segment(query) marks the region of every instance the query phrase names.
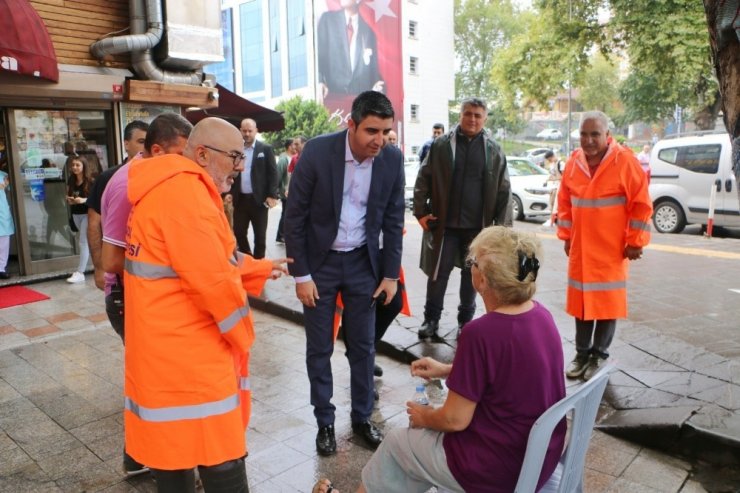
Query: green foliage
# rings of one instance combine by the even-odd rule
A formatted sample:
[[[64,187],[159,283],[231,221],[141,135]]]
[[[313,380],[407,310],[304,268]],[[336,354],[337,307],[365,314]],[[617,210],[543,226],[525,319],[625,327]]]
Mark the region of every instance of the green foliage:
[[[275,109],[283,113],[285,121],[285,128],[278,132],[272,132],[266,135],[267,140],[278,150],[282,150],[284,140],[301,135],[310,138],[335,131],[339,128],[335,122],[329,119],[329,114],[325,107],[315,101],[303,100],[299,95],[290,99],[281,101]]]
[[[611,82],[603,79],[606,74],[598,66],[599,57],[589,56],[597,50],[614,62],[623,59],[628,60],[630,73],[617,91],[625,112],[606,112],[616,120],[626,124],[636,120],[655,122],[671,116],[676,104],[685,107],[686,118],[704,116],[704,122],[712,121],[705,114],[715,112],[718,90],[711,62],[705,16],[701,2],[694,0],[540,0],[535,2],[536,14],[519,16],[525,31],[514,37],[509,47],[501,51],[492,73],[493,81],[510,101],[535,101],[543,107],[571,81],[573,86],[580,88],[587,101],[581,101],[586,108],[605,106],[605,101],[600,101],[592,84],[604,84],[615,100],[617,95]]]
[[[579,99],[584,108],[591,110],[598,110],[604,112],[614,120],[621,114],[618,103],[619,99],[619,80],[617,68],[601,54],[596,54],[592,59],[590,67],[585,72],[581,86]]]
[[[518,20],[517,13],[510,0],[455,0],[454,9],[455,49],[460,67],[456,75],[456,97],[458,101],[468,97],[480,97],[490,101],[496,97],[496,88],[489,76],[498,52],[508,44],[511,37],[523,30]]]

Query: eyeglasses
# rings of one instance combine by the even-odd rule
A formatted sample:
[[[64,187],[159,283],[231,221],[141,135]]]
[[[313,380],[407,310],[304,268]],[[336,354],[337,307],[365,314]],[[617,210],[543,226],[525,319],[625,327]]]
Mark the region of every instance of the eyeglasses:
[[[474,257],[468,257],[465,261],[465,268],[470,269],[474,266],[478,268],[478,263],[476,258]]]
[[[204,148],[205,147],[209,149],[223,154],[229,157],[233,160],[233,168],[236,169],[239,165],[245,158],[245,154],[237,151],[226,151],[204,144]]]

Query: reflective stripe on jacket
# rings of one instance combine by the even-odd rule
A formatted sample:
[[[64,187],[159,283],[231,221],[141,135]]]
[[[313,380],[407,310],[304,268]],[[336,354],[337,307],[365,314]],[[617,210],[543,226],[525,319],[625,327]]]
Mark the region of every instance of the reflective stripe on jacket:
[[[569,257],[566,312],[582,320],[597,320],[623,318],[627,316],[627,300],[626,289],[628,261],[624,257],[625,246],[643,247],[649,243],[652,208],[647,186],[647,179],[632,151],[611,141],[607,152],[592,178],[583,152],[580,148],[573,153],[564,171],[558,195],[558,238],[571,241]]]
[[[128,222],[125,275],[126,337],[125,366],[125,427],[127,452],[139,462],[153,468],[168,470],[189,468],[199,465],[214,465],[246,455],[245,415],[249,410],[249,392],[240,389],[248,383],[248,353],[254,338],[252,318],[243,283],[247,280],[254,283],[250,290],[260,289],[271,270],[270,260],[244,262],[234,255],[235,242],[223,210],[222,200],[211,178],[196,164],[182,156],[168,155],[137,162],[130,167],[128,195],[134,206]]]

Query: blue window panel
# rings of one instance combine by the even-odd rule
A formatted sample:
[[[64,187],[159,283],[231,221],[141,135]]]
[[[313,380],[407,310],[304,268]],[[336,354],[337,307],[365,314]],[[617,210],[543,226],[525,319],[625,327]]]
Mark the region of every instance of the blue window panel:
[[[232,9],[226,9],[221,12],[221,22],[223,37],[224,61],[217,63],[206,65],[204,71],[215,75],[218,83],[227,89],[233,92],[235,85],[234,54],[233,56],[233,40]]]
[[[302,88],[308,86],[308,71],[307,46],[305,4],[304,0],[287,0],[288,32],[288,53],[289,89],[292,90]]]
[[[242,92],[265,91],[264,51],[262,13],[262,2],[254,1],[240,5],[241,42]]]
[[[282,95],[282,69],[281,62],[282,54],[280,22],[280,4],[279,0],[269,0],[270,44],[269,48],[270,52],[270,60],[271,82],[272,97],[278,97]]]

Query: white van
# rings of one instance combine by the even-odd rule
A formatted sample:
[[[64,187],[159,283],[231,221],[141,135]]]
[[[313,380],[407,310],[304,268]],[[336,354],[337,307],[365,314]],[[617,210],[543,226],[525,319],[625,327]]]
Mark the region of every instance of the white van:
[[[732,169],[731,154],[731,142],[728,133],[706,132],[698,132],[690,136],[663,139],[654,146],[650,157],[651,177],[649,191],[654,208],[653,223],[656,230],[662,233],[680,233],[687,224],[707,224],[708,216],[711,187],[716,188],[714,226],[740,227],[740,207],[737,181]]]

